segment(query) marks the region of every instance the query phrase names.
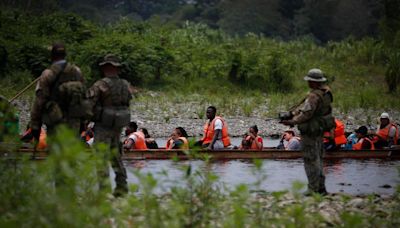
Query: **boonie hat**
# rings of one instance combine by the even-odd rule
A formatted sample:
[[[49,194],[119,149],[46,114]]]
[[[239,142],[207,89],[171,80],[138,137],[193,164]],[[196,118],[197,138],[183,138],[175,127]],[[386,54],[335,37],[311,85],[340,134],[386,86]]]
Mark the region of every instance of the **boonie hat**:
[[[304,80],[308,81],[323,82],[327,81],[327,80],[324,76],[322,71],[319,69],[315,68],[310,70],[309,71],[305,77],[304,76]]]
[[[363,135],[366,135],[368,131],[368,128],[366,126],[362,126],[360,127],[356,130],[354,131],[357,133],[359,133]]]
[[[383,119],[389,119],[389,114],[385,112],[381,114],[380,118]]]
[[[119,58],[115,55],[111,54],[108,54],[104,56],[103,61],[99,63],[99,66],[102,66],[106,64],[110,64],[116,67],[120,67],[121,65]]]

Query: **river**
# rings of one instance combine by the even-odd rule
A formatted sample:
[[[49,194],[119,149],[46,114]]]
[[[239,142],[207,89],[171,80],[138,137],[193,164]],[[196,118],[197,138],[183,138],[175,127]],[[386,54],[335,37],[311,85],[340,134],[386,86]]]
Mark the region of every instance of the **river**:
[[[158,181],[159,185],[156,191],[161,192],[167,191],[171,186],[180,185],[184,186],[184,172],[181,170],[191,164],[192,169],[192,173],[198,171],[203,172],[206,170],[213,172],[218,178],[218,185],[224,186],[228,189],[232,189],[239,184],[246,184],[254,187],[257,180],[257,175],[265,175],[260,184],[260,188],[266,191],[276,191],[289,190],[293,188],[293,182],[299,182],[304,183],[303,191],[305,191],[307,180],[302,159],[286,160],[262,160],[261,168],[258,172],[254,172],[255,166],[251,160],[234,160],[214,161],[207,165],[205,162],[198,160],[176,162],[169,160],[146,160],[130,161],[126,163],[129,183],[138,183],[138,179],[134,174],[135,170],[141,173],[151,173]],[[324,166],[327,190],[332,193],[336,193],[341,192],[353,195],[364,194],[370,194],[391,195],[396,191],[396,187],[400,184],[400,177],[399,173],[400,161],[396,160],[392,161],[372,159],[366,160],[342,159],[325,161]],[[264,141],[264,146],[276,146],[280,140],[266,138]],[[240,137],[232,140],[235,145],[240,142]],[[166,141],[157,140],[160,146]]]

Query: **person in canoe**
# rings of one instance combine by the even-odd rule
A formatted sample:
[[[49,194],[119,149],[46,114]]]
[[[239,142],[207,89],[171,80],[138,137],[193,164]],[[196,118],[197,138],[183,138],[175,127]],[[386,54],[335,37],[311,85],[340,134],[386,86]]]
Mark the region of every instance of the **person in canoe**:
[[[170,138],[167,140],[166,147],[167,150],[174,149],[189,149],[188,136],[184,128],[180,127],[178,127],[173,130],[173,131]]]
[[[230,139],[228,133],[228,129],[227,125],[225,121],[222,117],[216,115],[217,108],[213,106],[209,106],[207,109],[206,114],[208,120],[205,124],[203,129],[204,133],[203,138],[195,144],[201,144],[203,148],[207,148],[209,150],[215,150],[227,148],[231,145]]]
[[[240,146],[239,145],[239,149],[245,149],[262,150],[263,146],[263,141],[262,137],[258,136],[258,129],[257,125],[254,125],[250,127],[248,131],[245,135]]]

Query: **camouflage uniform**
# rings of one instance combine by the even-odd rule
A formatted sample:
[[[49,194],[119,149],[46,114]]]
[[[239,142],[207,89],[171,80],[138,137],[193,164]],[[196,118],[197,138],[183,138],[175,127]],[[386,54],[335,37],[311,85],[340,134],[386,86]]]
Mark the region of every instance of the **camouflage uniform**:
[[[324,152],[322,139],[324,128],[321,121],[324,116],[331,116],[332,109],[330,104],[333,100],[332,94],[328,86],[320,85],[320,87],[316,89],[312,89],[302,103],[292,110],[293,118],[287,122],[292,125],[298,125],[302,139],[302,146],[305,169],[308,180],[308,189],[313,192],[326,193],[325,182],[325,177],[323,171],[323,154]]]
[[[112,127],[101,121],[102,109],[107,108],[115,109],[122,108],[129,111],[129,103],[131,99],[131,94],[129,90],[130,85],[126,80],[121,79],[116,75],[111,77],[107,77],[97,81],[88,91],[88,98],[95,107],[94,112],[95,119],[94,140],[95,143],[104,143],[110,146],[112,154],[109,153],[104,156],[105,161],[111,160],[112,166],[116,175],[115,179],[116,183],[116,188],[115,192],[124,193],[128,191],[127,182],[127,174],[121,159],[121,149],[120,138],[122,127],[118,128]],[[98,174],[101,179],[100,184],[100,188],[104,188],[109,175],[108,168],[106,165],[98,169]]]
[[[64,60],[53,63],[50,68],[43,71],[38,82],[36,86],[36,96],[31,112],[31,125],[32,129],[40,130],[43,122],[43,116],[45,107],[48,101],[52,100],[58,103],[61,109],[63,118],[59,123],[50,124],[46,124],[48,133],[50,134],[54,133],[55,127],[60,124],[65,124],[79,133],[80,129],[80,118],[70,118],[68,114],[68,104],[64,104],[60,101],[61,97],[57,95],[57,88],[55,88],[57,85],[57,73],[61,72],[58,76],[58,80],[62,80],[63,77],[67,78],[72,78],[76,81],[84,82],[84,80],[80,70],[77,66],[68,63]]]

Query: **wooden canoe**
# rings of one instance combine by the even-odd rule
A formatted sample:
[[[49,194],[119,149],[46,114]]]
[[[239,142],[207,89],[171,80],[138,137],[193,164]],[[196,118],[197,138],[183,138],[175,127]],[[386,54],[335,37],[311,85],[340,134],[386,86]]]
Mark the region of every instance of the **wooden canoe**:
[[[136,150],[124,151],[123,159],[128,160],[159,159],[172,159],[176,158],[181,160],[188,159],[195,159],[207,157],[211,159],[288,159],[295,159],[302,158],[302,151],[288,151],[270,148],[261,150],[240,150],[236,149],[228,150],[216,150],[212,151],[202,150],[191,150],[187,151],[181,150],[167,150],[160,148],[162,149]],[[394,149],[370,150],[353,151],[355,150],[345,150],[330,152],[326,152],[323,159],[386,159],[393,160],[400,159],[400,148],[396,148]],[[16,153],[12,153],[4,151],[0,151],[0,157],[10,158],[21,155],[29,156],[33,159],[43,159],[48,155],[48,151],[43,150],[39,151],[35,151],[31,149],[19,149]]]

